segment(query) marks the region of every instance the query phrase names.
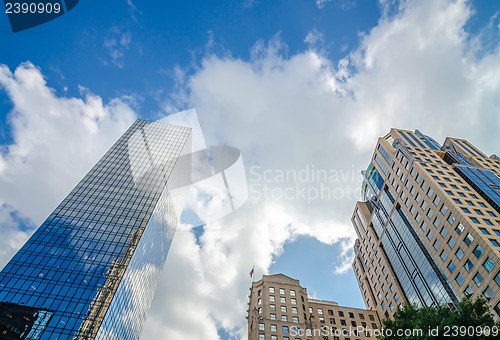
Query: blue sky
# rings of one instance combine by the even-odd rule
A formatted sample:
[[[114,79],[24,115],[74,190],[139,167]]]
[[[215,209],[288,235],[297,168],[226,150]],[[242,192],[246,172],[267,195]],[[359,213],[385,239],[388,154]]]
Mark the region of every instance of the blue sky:
[[[268,41],[278,34],[286,43],[290,54],[306,49],[305,36],[315,28],[324,34],[326,52],[334,58],[343,57],[358,41],[357,35],[376,24],[380,12],[376,1],[366,1],[363,6],[348,6],[349,1],[327,2],[321,10],[313,1],[296,1],[290,6],[290,1],[212,1],[146,2],[136,3],[124,1],[99,2],[86,0],[78,4],[75,10],[42,26],[15,34],[11,34],[6,14],[2,17],[0,23],[3,45],[2,62],[12,68],[27,60],[41,68],[50,85],[63,95],[75,95],[79,93],[78,85],[87,87],[105,99],[125,94],[138,94],[141,98],[141,116],[154,118],[161,106],[157,104],[173,90],[173,67],[177,66],[189,71],[198,66],[201,60],[207,53],[228,54],[235,58],[248,59],[252,46],[259,40]],[[102,81],[110,78],[114,81]]]
[[[377,138],[393,127],[418,129],[442,142],[446,136],[465,137],[487,153],[499,153],[500,65],[500,3],[494,1],[396,0],[199,1],[155,2],[82,0],[71,12],[43,25],[13,35],[6,14],[0,16],[0,231],[6,236],[0,242],[2,266],[25,240],[135,118],[155,120],[175,112],[195,107],[207,145],[228,145],[240,149],[246,170],[250,198],[239,210],[200,229],[184,225],[176,234],[144,332],[143,339],[246,339],[246,307],[250,269],[255,266],[256,275],[281,272],[301,281],[316,298],[336,301],[347,306],[364,307],[350,264],[355,236],[350,219],[360,185],[359,172],[367,166]],[[296,182],[278,177],[281,172],[313,174],[314,170],[327,172],[330,177],[317,181],[310,178]],[[323,196],[300,197],[301,190],[312,193],[325,187]],[[222,202],[216,194],[206,204],[210,210]],[[197,199],[191,198],[186,207],[193,208]],[[210,186],[197,188],[210,192]]]

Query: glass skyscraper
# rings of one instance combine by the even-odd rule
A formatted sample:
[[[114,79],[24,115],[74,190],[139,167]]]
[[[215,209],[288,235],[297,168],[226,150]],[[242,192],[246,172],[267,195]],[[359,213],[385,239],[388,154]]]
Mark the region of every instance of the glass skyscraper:
[[[137,120],[123,135],[58,206],[0,273],[0,339],[138,339],[140,334],[181,213],[190,178],[191,128]]]
[[[353,267],[367,307],[378,311],[380,316],[392,316],[400,303],[410,303],[419,306],[428,306],[457,303],[463,297],[483,296],[495,311],[496,317],[500,318],[500,160],[495,154],[489,157],[465,140],[447,137],[442,146],[433,139],[417,130],[413,132],[393,128],[390,133],[378,140],[370,165],[364,173],[364,180],[362,189],[363,201],[357,203],[352,220],[358,236],[355,246],[355,258]]]

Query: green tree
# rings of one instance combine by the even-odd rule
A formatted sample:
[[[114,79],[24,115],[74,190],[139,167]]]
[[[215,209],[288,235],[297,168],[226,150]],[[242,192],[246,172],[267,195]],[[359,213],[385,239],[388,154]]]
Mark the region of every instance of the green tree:
[[[409,340],[434,339],[495,339],[500,338],[500,322],[496,322],[485,299],[480,297],[472,301],[465,297],[454,309],[446,305],[435,307],[424,307],[418,308],[412,305],[406,305],[396,311],[393,319],[387,318],[382,321],[383,334],[378,338],[382,340],[403,339]]]

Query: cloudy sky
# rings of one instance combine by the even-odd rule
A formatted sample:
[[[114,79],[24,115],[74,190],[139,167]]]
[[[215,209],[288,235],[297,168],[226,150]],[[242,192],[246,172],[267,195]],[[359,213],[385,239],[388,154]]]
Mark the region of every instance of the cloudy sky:
[[[360,190],[360,171],[367,166],[377,138],[395,127],[421,131],[442,142],[446,136],[466,138],[487,154],[500,153],[500,3],[492,1],[300,0],[264,1],[260,0],[152,2],[116,1],[81,1],[72,11],[50,23],[13,35],[5,14],[0,15],[0,192],[0,266],[4,265],[70,190],[136,118],[154,120],[194,107],[207,145],[226,145],[240,149],[244,163],[249,198],[241,208],[202,227],[189,225],[188,218],[176,233],[143,334],[143,339],[246,339],[246,306],[252,265],[258,280],[263,274],[280,272],[300,280],[312,296],[354,307],[364,307],[350,264],[355,236],[349,221]],[[218,204],[216,196],[205,205]],[[200,203],[190,199],[188,208]]]

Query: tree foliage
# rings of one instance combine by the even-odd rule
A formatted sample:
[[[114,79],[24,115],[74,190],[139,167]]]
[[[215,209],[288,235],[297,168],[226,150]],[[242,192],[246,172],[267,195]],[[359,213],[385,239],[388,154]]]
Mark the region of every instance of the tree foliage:
[[[393,319],[387,318],[382,321],[382,335],[377,338],[385,340],[400,339],[414,340],[429,339],[495,339],[500,338],[500,322],[495,320],[485,299],[481,297],[474,300],[465,298],[453,308],[446,305],[435,307],[424,307],[418,308],[412,305],[406,305],[396,311]]]

